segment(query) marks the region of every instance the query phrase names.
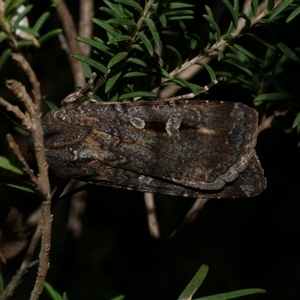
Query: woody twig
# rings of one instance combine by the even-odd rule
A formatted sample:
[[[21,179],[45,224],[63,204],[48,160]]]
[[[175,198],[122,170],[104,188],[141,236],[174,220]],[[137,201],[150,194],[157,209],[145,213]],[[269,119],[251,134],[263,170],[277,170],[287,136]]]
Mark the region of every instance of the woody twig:
[[[30,95],[24,86],[20,82],[13,80],[6,81],[7,86],[14,94],[25,108],[27,112],[22,112],[19,107],[9,104],[5,99],[0,99],[0,104],[13,113],[19,118],[23,126],[31,133],[38,169],[37,176],[29,167],[18,146],[11,135],[7,136],[8,143],[13,152],[21,163],[24,171],[31,181],[35,186],[37,192],[40,196],[42,201],[41,208],[41,216],[39,226],[40,231],[35,234],[32,240],[30,250],[30,255],[26,256],[21,267],[10,283],[7,286],[7,294],[10,295],[18,285],[22,277],[30,266],[31,257],[39,239],[39,234],[41,234],[41,248],[39,256],[39,266],[36,281],[30,298],[31,300],[38,299],[43,289],[43,283],[46,277],[47,272],[49,268],[49,253],[51,242],[51,224],[52,220],[51,211],[51,201],[49,180],[44,148],[42,123],[41,122],[41,98],[40,85],[31,67],[23,55],[19,53],[14,53],[12,57],[19,67],[26,75],[31,85]],[[5,299],[5,290],[0,299]]]

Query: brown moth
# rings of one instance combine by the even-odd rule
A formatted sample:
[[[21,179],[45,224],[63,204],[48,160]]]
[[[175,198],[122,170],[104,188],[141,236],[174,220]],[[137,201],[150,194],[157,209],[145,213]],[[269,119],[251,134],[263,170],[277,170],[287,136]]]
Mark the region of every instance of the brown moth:
[[[217,101],[205,101],[182,99],[196,95],[192,94],[166,100],[119,103],[87,103],[102,82],[98,83],[92,91],[86,92],[95,79],[94,74],[92,78],[83,88],[64,99],[60,109],[50,111],[43,119],[46,156],[51,171],[60,177],[77,179],[91,183],[111,187],[129,189],[145,192],[162,193],[176,196],[218,198],[252,197],[261,193],[266,185],[266,180],[255,152],[257,133],[257,113],[251,108],[240,103]]]

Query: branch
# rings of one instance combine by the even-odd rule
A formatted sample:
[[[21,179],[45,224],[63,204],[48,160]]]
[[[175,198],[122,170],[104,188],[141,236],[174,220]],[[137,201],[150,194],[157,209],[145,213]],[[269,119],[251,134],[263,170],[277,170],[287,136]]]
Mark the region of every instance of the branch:
[[[154,195],[151,193],[144,193],[144,199],[147,212],[148,222],[148,226],[151,237],[156,238],[156,239],[160,238],[160,233],[157,219],[156,214],[155,208]]]
[[[80,0],[80,6],[79,10],[80,10],[79,31],[79,36],[81,36],[87,38],[92,38],[93,28],[93,24],[91,21],[92,16],[93,18],[94,12],[94,1],[92,1]],[[79,45],[82,53],[86,56],[89,56],[91,51],[91,46],[87,44],[81,43]]]
[[[71,53],[76,54],[82,53],[78,43],[75,39],[78,35],[73,19],[64,1],[65,0],[52,0],[53,4],[54,3],[60,2],[60,5],[57,10],[58,15],[62,23],[66,38]],[[83,70],[83,66],[81,62],[75,59],[68,55],[70,64],[75,81],[75,86],[83,86],[85,83],[84,73]]]
[[[32,93],[34,101],[34,103],[37,107],[40,110],[41,98],[40,84],[33,70],[23,55],[15,53],[14,54],[13,52],[12,57],[20,68],[24,71],[28,78],[32,86]]]
[[[21,68],[26,75],[32,86],[33,101],[30,97],[25,88],[21,83],[14,80],[10,80],[5,82],[19,100],[25,107],[28,114],[24,114],[18,109],[9,104],[4,100],[0,101],[3,106],[10,109],[27,127],[31,134],[38,168],[38,173],[37,177],[29,167],[18,146],[14,141],[11,135],[7,135],[7,139],[10,147],[23,165],[23,170],[34,184],[37,192],[40,196],[42,201],[41,208],[41,217],[39,226],[42,238],[41,243],[41,248],[39,256],[39,267],[35,285],[31,294],[31,300],[38,299],[43,289],[43,283],[49,268],[49,253],[51,242],[51,225],[52,221],[51,210],[51,204],[50,187],[48,175],[48,168],[46,160],[44,145],[42,124],[41,119],[41,98],[40,85],[33,70],[23,55],[19,53],[11,55],[17,63],[18,67]],[[18,272],[16,278],[23,276],[27,266],[29,265],[28,256],[24,263]],[[11,293],[19,284],[20,280],[14,280],[9,287]]]

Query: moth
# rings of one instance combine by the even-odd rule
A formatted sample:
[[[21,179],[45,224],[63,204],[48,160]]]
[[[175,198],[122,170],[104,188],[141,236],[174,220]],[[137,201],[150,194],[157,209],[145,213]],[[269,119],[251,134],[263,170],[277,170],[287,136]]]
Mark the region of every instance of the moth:
[[[194,93],[167,100],[144,101],[121,103],[90,103],[90,99],[104,80],[99,81],[92,90],[88,91],[96,77],[94,73],[88,83],[78,91],[71,94],[62,101],[62,107],[57,110],[50,110],[43,119],[44,141],[47,161],[51,171],[60,177],[76,179],[104,186],[187,197],[225,198],[252,197],[261,193],[267,184],[255,151],[258,118],[255,110],[243,104],[230,102],[190,100]]]

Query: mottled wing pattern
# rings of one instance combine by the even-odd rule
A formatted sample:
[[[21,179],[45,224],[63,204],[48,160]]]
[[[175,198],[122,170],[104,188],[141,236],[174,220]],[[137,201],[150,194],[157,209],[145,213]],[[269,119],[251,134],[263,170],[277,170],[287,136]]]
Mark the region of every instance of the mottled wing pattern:
[[[195,100],[163,101],[96,104],[83,105],[76,108],[65,106],[58,110],[49,112],[44,119],[45,144],[47,159],[51,170],[59,176],[69,178],[75,178],[90,182],[107,186],[193,197],[204,196],[214,198],[254,196],[262,191],[265,185],[265,179],[254,150],[257,134],[257,115],[254,110],[240,103],[235,103],[215,101],[211,102]]]

